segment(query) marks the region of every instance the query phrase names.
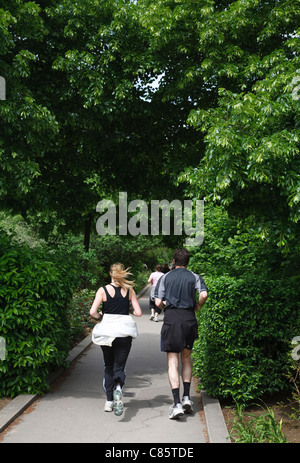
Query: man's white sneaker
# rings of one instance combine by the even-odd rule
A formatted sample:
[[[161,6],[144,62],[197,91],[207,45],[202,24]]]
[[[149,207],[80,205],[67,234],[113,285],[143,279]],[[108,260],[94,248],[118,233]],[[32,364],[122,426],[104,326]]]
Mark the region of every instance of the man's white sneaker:
[[[188,414],[193,413],[193,403],[188,396],[184,396],[182,400],[182,406],[184,410],[184,413]]]
[[[179,402],[178,404],[174,405],[171,406],[170,409],[171,410],[169,414],[169,419],[178,419],[179,417],[184,415],[184,411],[182,406]]]
[[[108,412],[112,412],[114,407],[114,402],[112,401],[106,401],[104,408],[105,411]]]

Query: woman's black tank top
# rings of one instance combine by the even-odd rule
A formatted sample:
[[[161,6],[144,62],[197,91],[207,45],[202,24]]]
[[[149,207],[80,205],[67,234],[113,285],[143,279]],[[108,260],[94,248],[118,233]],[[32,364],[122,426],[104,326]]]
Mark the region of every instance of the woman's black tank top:
[[[129,297],[129,290],[123,298],[121,291],[121,287],[117,287],[111,284],[115,290],[115,294],[112,298],[108,292],[105,286],[103,287],[107,297],[107,301],[103,303],[102,310],[103,314],[108,314],[129,315],[129,308],[130,304]]]

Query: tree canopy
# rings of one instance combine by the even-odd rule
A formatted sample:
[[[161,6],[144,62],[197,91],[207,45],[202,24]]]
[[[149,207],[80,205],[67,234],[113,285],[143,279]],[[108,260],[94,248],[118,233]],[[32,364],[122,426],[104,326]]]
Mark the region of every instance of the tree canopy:
[[[53,222],[75,230],[82,220],[93,215],[97,201],[121,189],[133,195],[168,197],[173,187],[174,177],[169,169],[171,156],[178,173],[188,152],[177,147],[187,142],[188,134],[195,131],[183,125],[183,121],[174,116],[174,106],[167,102],[150,101],[147,84],[156,75],[147,56],[147,32],[140,26],[136,6],[129,2],[84,0],[76,2],[66,0],[40,3],[16,1],[3,11],[3,17],[7,18],[2,31],[8,42],[1,54],[1,68],[7,82],[8,97],[1,107],[4,126],[2,144],[3,170],[2,204],[44,223]]]
[[[299,101],[295,88],[299,75],[299,3],[295,0],[284,1],[140,0],[136,2],[119,0],[58,0],[34,2],[15,0],[8,3],[0,0],[0,69],[7,82],[7,100],[0,103],[1,130],[0,138],[1,162],[1,204],[41,223],[61,225],[66,229],[77,230],[94,216],[97,201],[123,190],[136,197],[181,198],[188,195],[222,204],[238,217],[249,217],[262,230],[275,230],[274,239],[283,244],[296,235],[299,218]]]
[[[299,164],[299,102],[295,92],[295,81],[300,72],[299,57],[300,33],[299,26],[300,10],[298,2],[266,2],[265,1],[206,2],[206,6],[199,12],[199,47],[204,55],[197,71],[217,97],[208,109],[200,104],[189,114],[188,122],[203,134],[205,146],[199,167],[186,170],[180,178],[190,184],[190,191],[225,206],[238,217],[252,217],[252,222],[265,233],[275,233],[278,243],[284,244],[298,232],[300,191]]]

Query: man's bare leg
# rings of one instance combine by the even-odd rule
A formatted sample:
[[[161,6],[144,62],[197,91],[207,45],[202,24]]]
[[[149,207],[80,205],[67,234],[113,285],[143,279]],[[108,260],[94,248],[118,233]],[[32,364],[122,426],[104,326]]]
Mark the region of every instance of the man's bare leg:
[[[185,414],[180,401],[179,391],[180,385],[180,377],[178,369],[179,367],[179,353],[175,353],[167,352],[168,360],[168,375],[170,384],[172,391],[174,404],[169,415],[169,419],[176,419]]]
[[[183,392],[183,397],[182,404],[185,411],[185,413],[192,413],[193,411],[192,402],[190,399],[190,388],[192,377],[192,369],[191,354],[191,350],[187,349],[185,349],[181,352],[182,372],[182,378],[184,391]]]
[[[171,388],[171,389],[175,389],[180,387],[180,378],[178,370],[179,366],[179,354],[177,353],[169,352],[167,353],[168,361],[168,375]]]
[[[192,367],[191,356],[191,352],[189,349],[185,349],[181,352],[182,372],[182,379],[183,383],[186,382],[191,382],[192,374]]]

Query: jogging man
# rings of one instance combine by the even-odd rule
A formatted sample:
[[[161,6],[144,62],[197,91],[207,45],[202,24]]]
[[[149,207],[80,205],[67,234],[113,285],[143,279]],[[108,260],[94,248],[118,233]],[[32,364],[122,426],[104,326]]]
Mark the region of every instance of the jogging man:
[[[184,414],[193,412],[192,403],[190,396],[190,388],[192,376],[191,349],[192,351],[194,341],[198,338],[198,328],[195,313],[205,302],[208,296],[207,289],[202,277],[186,269],[189,262],[189,251],[186,249],[180,249],[174,252],[174,261],[175,269],[162,276],[159,281],[155,302],[159,308],[164,308],[164,321],[161,332],[161,350],[167,352],[168,362],[168,375],[174,402],[170,408],[169,419],[176,419]],[[183,398],[181,404],[179,391],[180,389],[179,358],[180,356],[182,366]],[[196,290],[199,294],[198,303],[196,300]]]

